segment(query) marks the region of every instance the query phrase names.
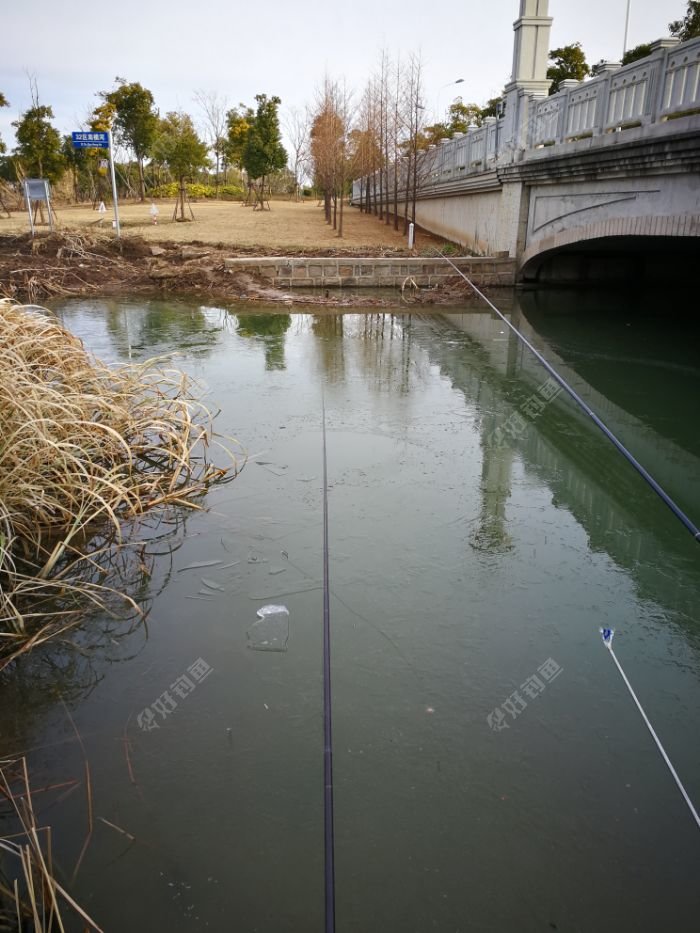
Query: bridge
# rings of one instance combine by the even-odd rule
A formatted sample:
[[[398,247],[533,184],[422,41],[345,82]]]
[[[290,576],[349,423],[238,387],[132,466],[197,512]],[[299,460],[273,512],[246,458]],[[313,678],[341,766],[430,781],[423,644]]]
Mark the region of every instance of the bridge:
[[[688,276],[700,256],[700,38],[681,43],[670,37],[653,42],[649,56],[623,67],[616,63],[601,63],[594,78],[582,81],[568,80],[550,97],[546,75],[552,18],[548,16],[548,0],[521,0],[515,31],[512,79],[506,84],[502,113],[421,153],[417,161],[416,224],[484,256],[509,255],[517,260],[520,279],[527,282],[652,281]],[[395,170],[399,172],[399,215],[407,202],[407,165],[405,159],[385,172],[383,191],[393,191]],[[354,180],[352,202],[358,206],[378,186],[377,174]]]

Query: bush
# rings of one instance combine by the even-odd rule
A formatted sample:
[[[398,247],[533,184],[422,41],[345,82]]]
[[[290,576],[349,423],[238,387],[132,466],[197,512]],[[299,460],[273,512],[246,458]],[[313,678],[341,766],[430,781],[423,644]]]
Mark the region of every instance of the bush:
[[[243,198],[245,193],[242,188],[237,185],[231,184],[220,186],[219,193],[219,197],[224,200],[239,200]]]
[[[191,200],[212,199],[216,198],[216,190],[214,186],[197,183],[187,183],[185,186],[187,195]],[[148,193],[151,198],[166,198],[175,199],[179,197],[179,182],[171,182],[153,188]],[[219,187],[219,198],[226,200],[241,199],[244,193],[239,186],[231,184]]]

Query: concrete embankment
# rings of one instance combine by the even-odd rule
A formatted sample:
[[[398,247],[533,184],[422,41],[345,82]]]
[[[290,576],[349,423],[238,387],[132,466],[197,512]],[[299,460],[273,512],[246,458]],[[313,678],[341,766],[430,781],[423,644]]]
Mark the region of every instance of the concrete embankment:
[[[225,266],[228,271],[259,276],[268,281],[271,286],[279,288],[310,287],[373,287],[401,287],[408,278],[420,287],[443,285],[455,279],[456,273],[448,263],[438,258],[413,257],[409,258],[303,257],[241,257],[225,259]],[[516,277],[516,261],[510,258],[466,257],[450,257],[457,267],[478,286],[514,286]]]

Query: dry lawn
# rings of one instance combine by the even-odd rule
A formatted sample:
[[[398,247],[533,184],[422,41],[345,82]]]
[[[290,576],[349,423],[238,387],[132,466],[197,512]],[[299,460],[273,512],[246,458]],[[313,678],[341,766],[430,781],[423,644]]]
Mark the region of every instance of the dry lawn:
[[[151,240],[186,242],[197,241],[243,247],[262,246],[265,250],[324,249],[405,248],[407,243],[402,235],[375,217],[362,214],[355,208],[346,207],[344,214],[344,235],[342,239],[325,223],[322,208],[315,202],[271,201],[271,211],[259,212],[235,202],[200,202],[192,204],[195,220],[190,222],[172,221],[174,202],[158,200],[159,211],[158,224],[153,226],[149,212],[150,203],[125,203],[120,206],[120,218],[123,235],[139,235]],[[113,215],[109,209],[100,225],[97,212],[86,206],[57,208],[58,227],[63,233],[72,230],[88,233],[110,230]],[[28,232],[28,219],[26,213],[13,213],[10,219],[0,217],[0,236]],[[437,244],[443,241],[420,235],[418,246]]]

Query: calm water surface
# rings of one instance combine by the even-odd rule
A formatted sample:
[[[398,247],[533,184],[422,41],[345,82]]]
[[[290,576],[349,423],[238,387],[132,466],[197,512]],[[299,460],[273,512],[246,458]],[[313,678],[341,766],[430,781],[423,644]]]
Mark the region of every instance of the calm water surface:
[[[95,827],[73,891],[106,931],[235,930],[244,933],[313,933],[323,926],[322,715],[321,391],[325,390],[328,430],[336,801],[337,929],[367,933],[483,933],[696,931],[700,920],[700,835],[599,637],[600,626],[616,627],[615,649],[697,806],[700,802],[700,577],[697,544],[629,466],[565,398],[548,398],[547,373],[481,308],[442,317],[404,314],[270,315],[163,302],[83,301],[61,305],[61,318],[97,354],[113,362],[176,352],[178,364],[207,385],[209,404],[221,408],[216,428],[239,439],[251,457],[237,481],[210,491],[204,511],[152,532],[156,573],[141,592],[149,622],[126,637],[103,620],[91,623],[103,642],[83,656],[57,650],[12,671],[0,685],[2,745],[6,754],[30,748],[29,762],[40,784],[82,778],[84,764],[59,692],[82,734],[92,773]],[[504,299],[513,318],[698,523],[700,519],[697,337],[659,306],[646,315],[608,295],[586,306],[564,294],[526,293]],[[87,831],[84,788],[47,809],[60,869],[70,876]],[[286,651],[252,650],[257,609],[272,602],[289,608]],[[155,729],[140,728],[139,714],[155,705]],[[131,833],[133,843],[102,820]]]

